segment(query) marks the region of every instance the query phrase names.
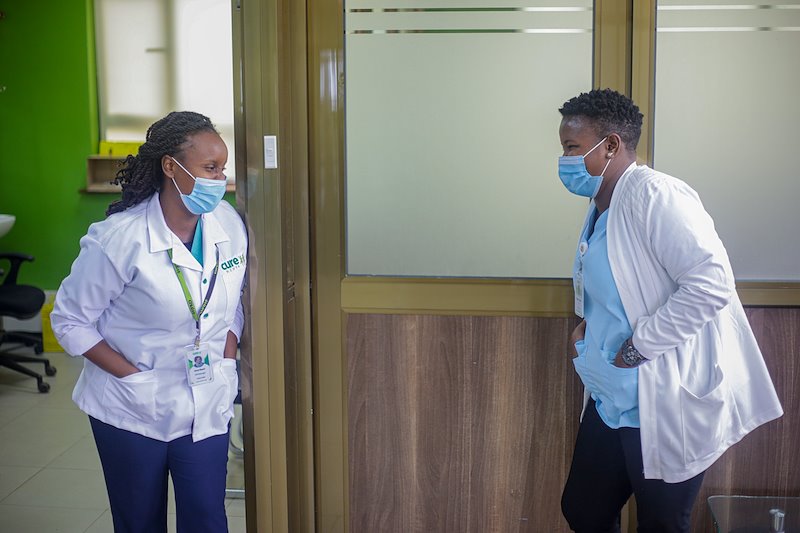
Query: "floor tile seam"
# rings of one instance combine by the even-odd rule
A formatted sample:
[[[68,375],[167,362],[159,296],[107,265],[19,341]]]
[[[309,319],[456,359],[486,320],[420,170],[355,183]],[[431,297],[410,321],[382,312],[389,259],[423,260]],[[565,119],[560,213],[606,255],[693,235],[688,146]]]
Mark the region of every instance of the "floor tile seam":
[[[1,504],[10,498],[19,491],[23,489],[27,485],[33,482],[33,480],[43,474],[47,470],[68,470],[80,472],[91,472],[96,473],[100,471],[94,470],[67,468],[64,469],[54,468],[41,467],[38,471],[23,482],[19,485],[7,496],[0,502]],[[59,506],[46,505],[44,506],[35,506],[38,507],[61,507]],[[102,478],[102,472],[100,472],[101,476]],[[13,503],[8,505],[14,505]]]
[[[11,423],[15,421],[26,414],[29,410],[35,407],[34,405],[29,406],[22,412],[8,420],[0,426],[0,432],[6,426]],[[4,403],[3,407],[15,407],[12,405],[5,405]],[[2,396],[0,393],[0,403],[2,403]]]
[[[18,462],[11,465],[4,465],[7,466],[28,466],[36,468],[58,468],[62,470],[66,469],[71,470],[93,470],[89,468],[74,468],[53,466],[53,463],[58,460],[66,453],[71,450],[74,445],[78,442],[76,441],[71,444],[67,446],[64,450],[54,457],[43,464],[42,463],[30,464],[23,464]],[[1,462],[0,466],[4,466]],[[0,441],[2,438],[0,436]]]
[[[57,443],[62,444],[66,443],[70,446],[72,446],[82,439],[86,437],[89,433],[66,438],[63,441],[55,440],[64,436],[63,432],[47,435],[42,432],[36,433],[33,428],[20,431],[19,429],[15,430],[12,428],[2,428],[0,431],[0,439],[28,438],[29,440],[36,436],[37,442],[43,442],[48,444]],[[29,432],[34,434],[28,436],[25,432]]]
[[[87,472],[98,473],[102,473],[102,468],[89,468],[71,467],[67,466],[63,467],[57,466],[51,466],[49,465],[41,468],[42,471],[47,470],[72,471]]]
[[[69,510],[92,511],[98,511],[103,512],[110,509],[110,506],[102,507],[96,506],[88,507],[90,506],[62,505],[36,505],[31,503],[19,504],[0,502],[0,508],[4,507],[9,508],[13,507],[16,508],[45,509],[64,509]]]
[[[101,512],[97,518],[84,530],[84,533],[88,532],[105,516],[106,512],[110,512],[110,508],[105,511]]]
[[[102,467],[93,468],[89,468],[68,466],[49,466],[45,468],[51,469],[62,470],[78,470],[95,473],[102,475],[103,473]]]
[[[21,468],[39,468],[33,473],[27,477],[23,480],[12,490],[4,497],[0,499],[0,504],[1,504],[10,497],[18,490],[27,483],[41,471],[43,467],[18,467]],[[12,465],[10,466],[14,467],[17,465]]]
[[[83,414],[83,416],[87,416],[73,403],[71,398],[69,398],[70,405],[53,404],[47,403],[55,400],[43,400],[30,407],[29,411],[35,409],[40,410],[57,411],[61,412],[63,411]]]
[[[13,393],[18,392],[24,392],[18,389],[15,389],[9,392],[3,390],[4,385],[0,385],[0,403],[5,407],[12,408],[16,407],[31,408],[36,407],[41,404],[39,399],[34,400],[26,396],[18,399],[24,399],[24,401],[14,402],[15,397]]]
[[[65,450],[48,462],[45,466],[55,468],[65,468],[63,467],[53,466],[55,462],[63,458],[67,454],[74,450],[88,435],[84,435],[74,442],[68,446]],[[77,468],[81,470],[86,470],[81,468]],[[92,470],[97,470],[96,468]],[[99,461],[99,455],[98,458]]]
[[[1,461],[6,457],[3,457],[3,453],[0,451],[0,467],[16,467],[33,468],[42,469],[46,467],[46,464],[38,463],[22,463],[20,462],[8,463]],[[2,436],[0,436],[0,440],[2,440]]]

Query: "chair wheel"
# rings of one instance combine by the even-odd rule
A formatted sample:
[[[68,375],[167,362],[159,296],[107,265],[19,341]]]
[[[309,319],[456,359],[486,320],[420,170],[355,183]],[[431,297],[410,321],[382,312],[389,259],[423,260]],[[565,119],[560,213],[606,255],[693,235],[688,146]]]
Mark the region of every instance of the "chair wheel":
[[[51,366],[47,366],[45,369],[45,372],[47,376],[55,376],[57,372],[57,370],[55,367]]]
[[[49,392],[50,388],[49,384],[45,382],[42,382],[38,384],[38,389],[40,393],[45,393]]]
[[[34,348],[34,353],[37,355],[44,353],[43,347],[40,345],[35,345]]]

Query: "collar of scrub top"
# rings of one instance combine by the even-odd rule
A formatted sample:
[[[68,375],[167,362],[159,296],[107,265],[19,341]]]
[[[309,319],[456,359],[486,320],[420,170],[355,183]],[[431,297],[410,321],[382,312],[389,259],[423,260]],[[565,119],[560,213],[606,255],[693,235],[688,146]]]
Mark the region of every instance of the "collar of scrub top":
[[[183,243],[173,233],[168,227],[164,218],[158,198],[158,193],[155,193],[149,201],[147,208],[147,222],[149,242],[149,251],[153,253],[162,252],[169,249],[173,250],[173,263],[178,266],[198,271],[204,271],[204,267],[200,265]],[[202,232],[203,236],[203,254],[204,264],[210,272],[217,263],[217,244],[231,240],[213,213],[202,214],[203,224]]]

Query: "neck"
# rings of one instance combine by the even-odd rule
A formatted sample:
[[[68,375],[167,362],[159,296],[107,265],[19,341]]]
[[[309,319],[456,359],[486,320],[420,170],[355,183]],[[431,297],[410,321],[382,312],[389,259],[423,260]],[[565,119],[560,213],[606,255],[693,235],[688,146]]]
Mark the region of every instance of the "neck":
[[[164,188],[162,187],[159,200],[166,223],[170,230],[183,242],[187,242],[192,241],[199,216],[191,213],[186,209],[176,191],[171,194]]]
[[[598,210],[598,213],[602,213],[608,209],[617,183],[624,172],[635,160],[635,156],[630,157],[621,157],[615,158],[609,166],[606,172],[600,189],[595,198],[595,204]]]

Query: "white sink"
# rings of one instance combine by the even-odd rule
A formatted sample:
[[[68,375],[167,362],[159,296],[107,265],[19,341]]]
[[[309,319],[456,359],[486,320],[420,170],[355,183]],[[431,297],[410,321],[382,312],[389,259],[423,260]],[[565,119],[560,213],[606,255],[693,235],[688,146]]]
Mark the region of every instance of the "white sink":
[[[0,214],[0,238],[10,231],[15,222],[15,216],[11,215],[4,214]]]

